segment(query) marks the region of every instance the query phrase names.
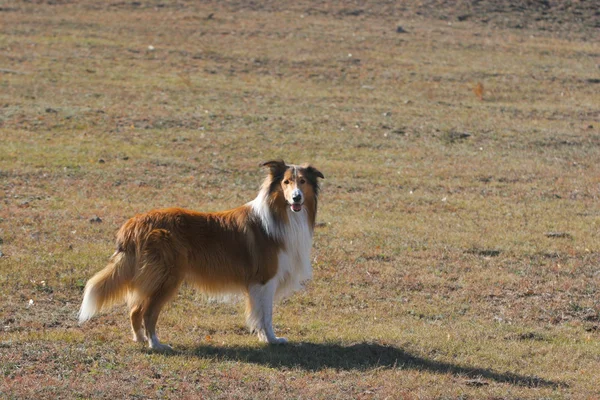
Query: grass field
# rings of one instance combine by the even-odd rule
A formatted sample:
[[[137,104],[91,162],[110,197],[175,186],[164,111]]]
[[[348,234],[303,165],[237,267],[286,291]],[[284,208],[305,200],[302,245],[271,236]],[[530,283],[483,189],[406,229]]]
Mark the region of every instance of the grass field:
[[[592,399],[599,398],[600,320],[600,36],[594,2],[444,2],[311,2],[302,0],[295,3],[158,1],[122,2],[0,2],[0,398],[161,398]],[[276,331],[291,340],[288,346],[263,346],[244,328],[242,303],[212,303],[186,285],[158,321],[161,338],[175,348],[174,354],[156,354],[131,341],[125,307],[117,307],[80,326],[75,321],[85,281],[108,262],[117,228],[134,213],[173,205],[206,211],[228,209],[253,199],[264,175],[257,163],[272,158],[314,163],[325,175],[313,251],[314,278],[307,288],[275,308]]]

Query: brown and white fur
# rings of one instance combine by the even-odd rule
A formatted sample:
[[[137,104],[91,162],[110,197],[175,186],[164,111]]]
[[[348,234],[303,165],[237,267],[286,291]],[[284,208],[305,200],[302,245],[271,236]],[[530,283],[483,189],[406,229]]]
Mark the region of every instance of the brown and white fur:
[[[175,293],[182,282],[188,280],[209,295],[243,293],[246,297],[246,322],[251,331],[256,333],[261,341],[271,343],[285,343],[287,339],[275,336],[272,325],[273,301],[290,295],[312,276],[310,256],[319,189],[318,178],[324,178],[322,173],[310,165],[288,165],[280,160],[261,163],[270,170],[256,198],[243,206],[223,212],[202,213],[176,208],[154,210],[131,218],[119,229],[116,242],[117,248],[108,265],[87,282],[79,315],[79,323],[84,322],[105,307],[127,299],[134,341],[147,341],[150,349],[169,350],[169,346],[161,343],[156,334],[157,319],[162,308]]]

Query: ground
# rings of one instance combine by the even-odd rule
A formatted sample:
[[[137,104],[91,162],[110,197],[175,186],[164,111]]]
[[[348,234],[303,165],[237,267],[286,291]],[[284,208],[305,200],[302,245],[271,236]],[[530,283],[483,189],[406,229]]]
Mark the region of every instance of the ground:
[[[297,2],[19,1],[0,3],[0,398],[326,398],[477,399],[598,398],[597,374],[600,361],[600,162],[600,23],[594,1],[510,1]],[[291,340],[288,346],[270,347],[261,344],[244,329],[242,303],[215,303],[186,285],[160,318],[159,333],[176,351],[158,355],[131,341],[125,307],[114,307],[80,327],[76,319],[85,281],[108,262],[117,228],[135,213],[169,205],[209,211],[236,207],[254,198],[263,176],[258,163],[273,158],[312,163],[325,174],[313,250],[314,278],[303,291],[275,307],[275,331]]]

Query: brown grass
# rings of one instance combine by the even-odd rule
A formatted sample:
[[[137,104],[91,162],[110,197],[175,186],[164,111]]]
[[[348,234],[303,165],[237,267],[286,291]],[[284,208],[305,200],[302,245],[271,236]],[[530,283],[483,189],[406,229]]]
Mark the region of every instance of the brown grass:
[[[466,2],[445,14],[435,1],[424,2],[428,7],[402,2],[392,9],[381,3],[272,3],[118,2],[112,4],[92,2],[15,3],[0,7],[0,252],[0,397],[15,398],[563,398],[596,398],[600,335],[598,268],[600,264],[600,127],[597,42],[588,39],[597,33],[587,19],[567,32],[541,20],[521,28],[502,25],[498,10],[525,22],[529,8],[517,15],[511,7],[497,8],[487,25],[480,4],[470,10],[472,18],[457,18]],[[276,330],[291,340],[289,347],[264,347],[244,330],[242,304],[214,304],[187,286],[161,316],[162,338],[178,350],[174,355],[152,354],[130,341],[125,308],[120,306],[79,328],[75,319],[85,281],[107,263],[116,230],[129,216],[152,208],[175,206],[211,211],[237,206],[255,197],[262,176],[257,162],[281,157],[291,162],[313,162],[325,175],[314,249],[314,279],[306,290],[276,308]],[[485,90],[480,96],[472,90],[480,83]],[[399,23],[408,33],[396,33]]]

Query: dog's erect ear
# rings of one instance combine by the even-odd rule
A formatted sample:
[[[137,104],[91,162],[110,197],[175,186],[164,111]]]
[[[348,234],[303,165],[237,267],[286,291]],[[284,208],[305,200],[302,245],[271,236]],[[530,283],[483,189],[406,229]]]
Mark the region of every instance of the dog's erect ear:
[[[319,178],[324,179],[324,175],[318,170],[314,167],[310,165],[307,165],[305,168],[308,174]]]
[[[261,166],[270,168],[270,172],[272,176],[277,176],[281,174],[287,169],[287,164],[286,166],[285,162],[281,159],[277,160],[273,160],[264,162],[259,165]]]

